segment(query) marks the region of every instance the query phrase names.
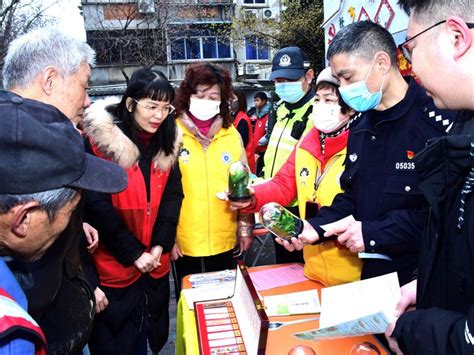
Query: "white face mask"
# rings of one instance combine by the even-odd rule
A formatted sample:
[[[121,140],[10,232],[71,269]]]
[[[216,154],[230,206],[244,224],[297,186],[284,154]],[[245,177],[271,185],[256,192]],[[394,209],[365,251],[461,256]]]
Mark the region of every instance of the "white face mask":
[[[348,120],[340,121],[340,116],[341,106],[336,104],[329,104],[318,102],[313,104],[313,110],[311,116],[312,121],[314,126],[321,132],[326,133],[330,133],[335,131],[344,125]]]
[[[217,101],[204,99],[194,98],[191,97],[190,100],[189,112],[196,118],[202,121],[207,121],[219,114],[221,101]]]

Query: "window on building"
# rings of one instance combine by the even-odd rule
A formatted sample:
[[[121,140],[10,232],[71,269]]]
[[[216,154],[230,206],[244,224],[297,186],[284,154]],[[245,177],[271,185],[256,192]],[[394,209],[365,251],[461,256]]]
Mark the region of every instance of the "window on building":
[[[248,60],[269,60],[269,48],[268,44],[264,39],[257,36],[249,36],[245,38],[246,58]]]
[[[243,4],[266,4],[266,0],[244,0]]]
[[[201,59],[202,57],[200,47],[200,43],[199,38],[188,38],[190,39],[185,39],[185,46],[186,52],[188,56],[187,58],[190,59]]]
[[[87,41],[96,52],[96,60],[98,65],[133,64],[138,64],[163,63],[166,59],[164,48],[164,39],[160,31],[151,30],[115,30],[87,31]]]
[[[213,59],[232,59],[230,39],[224,36],[206,36],[204,37],[182,37],[171,40],[171,60]]]

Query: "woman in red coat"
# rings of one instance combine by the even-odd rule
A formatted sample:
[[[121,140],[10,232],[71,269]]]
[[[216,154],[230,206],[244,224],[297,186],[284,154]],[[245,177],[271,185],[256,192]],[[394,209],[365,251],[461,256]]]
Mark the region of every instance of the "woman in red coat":
[[[146,329],[151,350],[157,354],[167,341],[169,320],[168,307],[170,293],[169,284],[169,253],[174,244],[178,219],[183,197],[181,175],[177,162],[180,140],[171,103],[174,98],[174,90],[161,72],[148,69],[139,69],[132,75],[125,93],[119,103],[112,99],[97,101],[88,109],[84,118],[83,126],[94,154],[113,161],[125,168],[128,176],[128,186],[122,193],[112,194],[86,193],[86,211],[90,222],[99,232],[102,242],[93,257],[99,276],[101,288],[105,293],[109,303],[108,307],[96,317],[89,346],[92,354],[135,354],[147,346],[140,342],[140,334]]]

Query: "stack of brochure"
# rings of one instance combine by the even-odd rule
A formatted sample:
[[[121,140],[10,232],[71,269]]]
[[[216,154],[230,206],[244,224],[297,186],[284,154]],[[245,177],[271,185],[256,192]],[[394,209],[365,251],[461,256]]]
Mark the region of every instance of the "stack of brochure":
[[[205,286],[218,285],[224,282],[235,282],[236,270],[225,270],[217,272],[213,272],[198,274],[194,274],[189,277],[189,281],[191,282],[193,288]]]

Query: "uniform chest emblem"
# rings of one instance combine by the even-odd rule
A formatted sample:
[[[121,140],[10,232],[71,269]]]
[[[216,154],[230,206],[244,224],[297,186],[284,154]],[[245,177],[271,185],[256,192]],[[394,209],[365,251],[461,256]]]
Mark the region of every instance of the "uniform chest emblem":
[[[349,155],[349,160],[353,163],[357,161],[358,157],[359,156],[355,153]]]
[[[398,170],[414,170],[415,168],[415,162],[412,161],[415,155],[415,153],[414,152],[410,150],[406,150],[406,159],[407,157],[408,161],[403,161],[395,162],[395,169]]]
[[[188,163],[189,158],[190,154],[190,151],[188,149],[184,148],[182,148],[179,153],[179,157],[180,161],[184,163]]]
[[[309,174],[309,170],[307,168],[303,167],[304,168],[301,168],[299,175],[300,176],[302,185],[305,186],[307,178],[308,178]]]
[[[230,164],[232,160],[232,157],[230,153],[228,152],[223,152],[221,158],[222,162],[225,164]]]

